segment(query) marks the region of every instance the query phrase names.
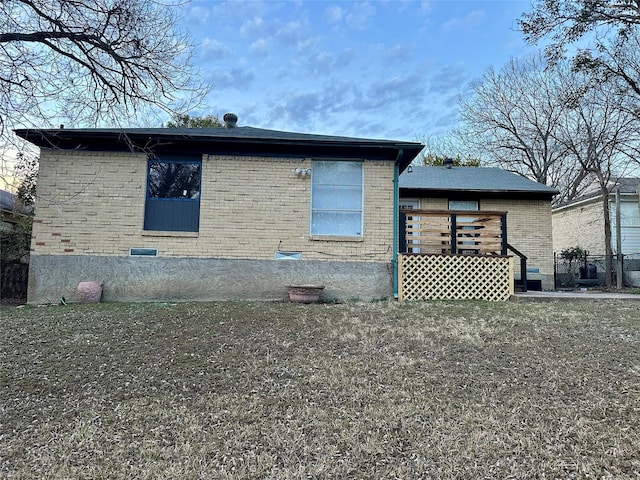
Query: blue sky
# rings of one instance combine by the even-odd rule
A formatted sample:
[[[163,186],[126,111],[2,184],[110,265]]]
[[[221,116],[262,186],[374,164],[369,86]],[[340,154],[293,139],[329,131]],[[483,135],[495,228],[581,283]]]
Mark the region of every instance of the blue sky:
[[[311,133],[411,140],[440,135],[457,124],[457,99],[469,93],[469,83],[479,78],[491,64],[498,70],[512,57],[519,57],[536,49],[525,44],[516,27],[516,19],[531,6],[528,1],[510,0],[425,1],[393,0],[356,1],[324,0],[311,1],[299,0],[235,1],[193,0],[184,9],[182,23],[196,45],[195,61],[213,87],[204,107],[194,114],[222,114],[230,110],[238,115],[240,125]]]

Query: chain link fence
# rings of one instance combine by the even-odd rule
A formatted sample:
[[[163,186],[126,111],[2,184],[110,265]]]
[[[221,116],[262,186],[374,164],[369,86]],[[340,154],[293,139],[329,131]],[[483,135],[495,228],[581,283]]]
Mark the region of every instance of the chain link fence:
[[[559,254],[555,254],[555,289],[571,289],[581,287],[605,287],[606,255],[596,255],[588,254],[581,258],[570,261],[562,258]],[[632,254],[630,255],[621,255],[622,273],[622,287],[640,287],[640,254]],[[618,260],[618,255],[611,255],[612,287],[617,285]]]

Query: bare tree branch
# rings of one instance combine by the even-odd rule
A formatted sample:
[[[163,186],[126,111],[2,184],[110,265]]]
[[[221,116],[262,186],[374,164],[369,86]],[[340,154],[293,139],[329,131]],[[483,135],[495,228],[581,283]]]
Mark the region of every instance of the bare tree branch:
[[[11,133],[14,128],[51,127],[63,123],[77,127],[132,125],[141,111],[163,112],[170,118],[186,112],[201,102],[209,88],[191,62],[193,48],[187,35],[178,29],[178,9],[185,4],[182,0],[1,0],[0,5],[0,144],[15,151],[16,140]]]

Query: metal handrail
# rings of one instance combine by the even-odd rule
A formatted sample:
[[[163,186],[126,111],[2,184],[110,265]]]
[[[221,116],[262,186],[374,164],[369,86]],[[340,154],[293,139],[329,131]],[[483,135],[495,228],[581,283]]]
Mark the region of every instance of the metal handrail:
[[[521,259],[520,264],[521,275],[522,291],[526,293],[528,288],[527,281],[527,256],[508,243],[506,245],[508,250],[509,250],[516,254]]]

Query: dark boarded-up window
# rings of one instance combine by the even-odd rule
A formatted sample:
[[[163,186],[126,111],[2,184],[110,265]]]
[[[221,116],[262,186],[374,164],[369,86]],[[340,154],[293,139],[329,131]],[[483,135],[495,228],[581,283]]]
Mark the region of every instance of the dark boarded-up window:
[[[200,191],[201,185],[201,160],[178,158],[162,158],[148,160],[147,188],[146,196],[144,226],[144,230],[176,231],[195,232],[199,231]]]

